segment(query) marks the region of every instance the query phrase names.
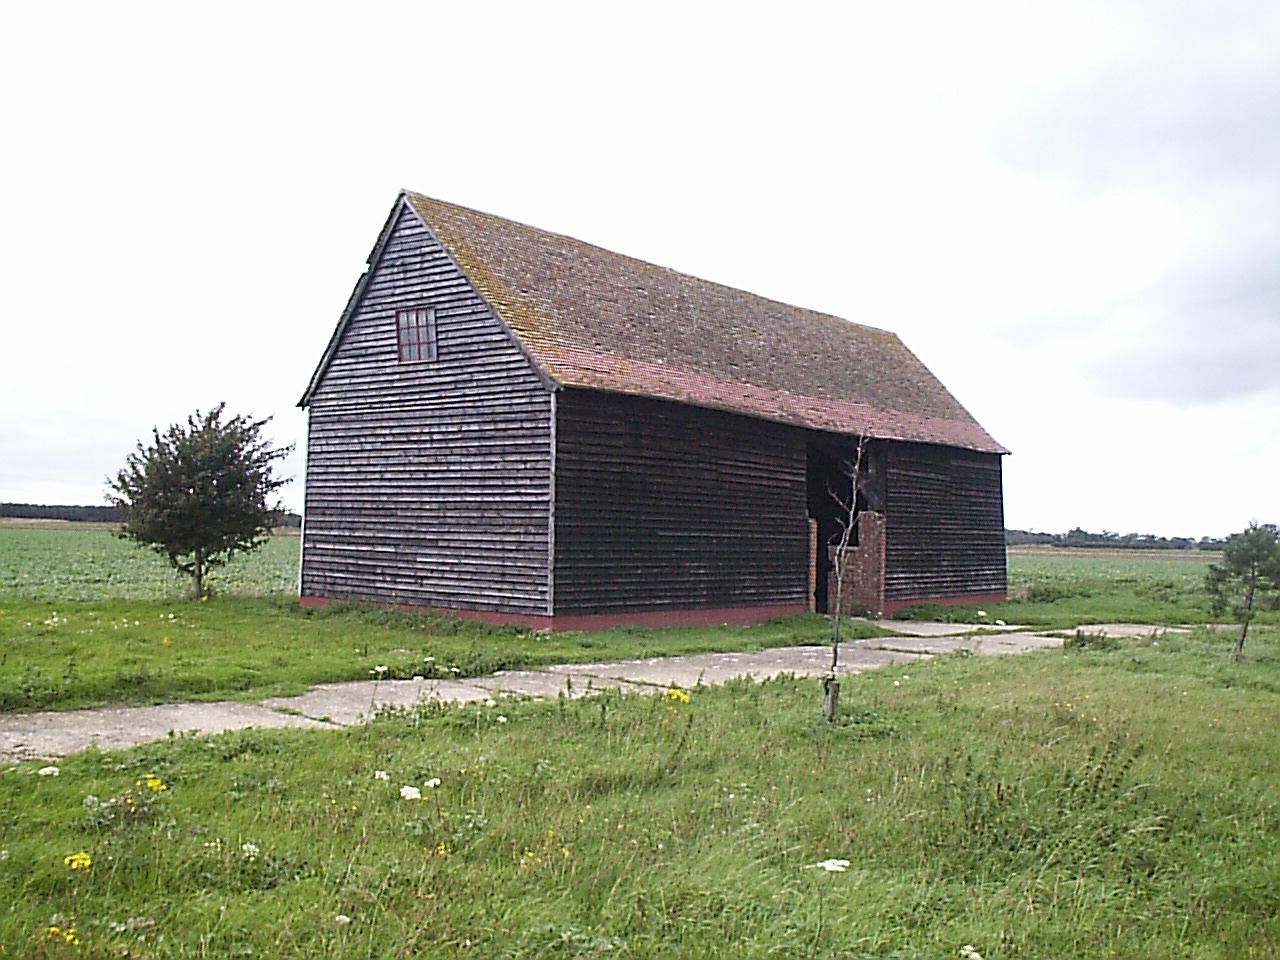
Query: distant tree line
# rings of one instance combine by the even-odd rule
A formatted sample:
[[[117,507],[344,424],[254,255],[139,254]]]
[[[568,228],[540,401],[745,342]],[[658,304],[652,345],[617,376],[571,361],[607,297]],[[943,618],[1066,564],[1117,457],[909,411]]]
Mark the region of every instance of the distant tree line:
[[[112,506],[64,505],[46,505],[11,503],[0,503],[0,518],[58,520],[88,522],[121,522],[122,518],[119,510]],[[295,513],[285,513],[279,526],[287,528],[297,528],[301,526],[301,516]]]
[[[1076,528],[1062,534],[1054,534],[1020,530],[1005,530],[1006,545],[1044,545],[1064,547],[1219,551],[1226,545],[1226,538],[1203,537],[1199,539],[1180,537],[1166,537],[1138,533],[1120,534],[1109,531],[1095,533]]]

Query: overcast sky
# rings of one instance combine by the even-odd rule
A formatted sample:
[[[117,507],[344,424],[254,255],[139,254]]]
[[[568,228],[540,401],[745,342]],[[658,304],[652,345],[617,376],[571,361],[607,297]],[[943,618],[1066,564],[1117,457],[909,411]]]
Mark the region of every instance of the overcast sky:
[[[271,417],[277,444],[297,443],[285,503],[301,508],[305,414],[295,408],[400,187],[564,233],[692,274],[897,332],[1012,455],[1005,460],[1006,521],[1012,527],[1219,536],[1280,515],[1280,5],[1198,1],[1181,3],[795,3],[756,14],[745,4],[351,4],[346,15],[266,4],[6,4],[0,14],[0,111],[5,147],[0,157],[0,502],[102,503],[107,479],[148,431],[225,400],[232,411]]]

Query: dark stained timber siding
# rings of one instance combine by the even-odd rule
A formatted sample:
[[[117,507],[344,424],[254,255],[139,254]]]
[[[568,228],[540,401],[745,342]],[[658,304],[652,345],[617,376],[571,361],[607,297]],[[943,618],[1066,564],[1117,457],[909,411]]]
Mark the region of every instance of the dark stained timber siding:
[[[801,431],[748,418],[661,401],[579,390],[564,390],[558,397],[557,446],[555,607],[557,614],[607,613],[612,611],[791,604],[807,603],[808,529],[805,493],[805,443]]]
[[[380,257],[372,265],[365,290],[310,401],[302,588],[303,595],[519,613],[548,614],[552,396],[512,338],[412,211],[402,207],[393,217]],[[435,307],[440,355],[437,361],[399,362],[395,310],[411,307]]]
[[[1006,593],[1007,586],[1001,467],[1000,455],[919,444],[890,443],[886,456],[887,516],[885,601],[890,602]]]

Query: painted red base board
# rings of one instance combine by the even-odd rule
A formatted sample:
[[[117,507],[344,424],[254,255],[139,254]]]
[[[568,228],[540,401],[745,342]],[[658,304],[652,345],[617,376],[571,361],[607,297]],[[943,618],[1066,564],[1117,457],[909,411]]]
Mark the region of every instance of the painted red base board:
[[[620,613],[546,616],[526,614],[512,614],[490,611],[436,608],[402,604],[370,603],[366,605],[402,611],[456,616],[497,625],[515,624],[554,632],[599,630],[619,626],[636,626],[657,628],[760,624],[774,618],[808,612],[807,605],[774,605],[709,609],[677,609]],[[302,596],[299,601],[304,608],[313,608],[344,601],[324,597]]]
[[[927,604],[933,604],[945,606],[958,605],[984,605],[1000,603],[1007,600],[1007,594],[1003,593],[987,594],[944,597],[931,597],[901,601],[886,601],[883,612],[883,617],[889,617],[899,610],[918,605]]]

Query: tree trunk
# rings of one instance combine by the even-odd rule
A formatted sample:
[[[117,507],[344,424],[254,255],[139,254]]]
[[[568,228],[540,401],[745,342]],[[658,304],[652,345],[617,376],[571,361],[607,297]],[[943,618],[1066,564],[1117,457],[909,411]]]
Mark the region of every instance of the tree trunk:
[[[203,551],[197,547],[194,554],[192,594],[192,599],[199,600],[203,597],[203,580],[204,574]]]
[[[1254,594],[1254,588],[1252,583],[1246,588],[1245,609],[1239,636],[1231,658],[1233,662],[1239,662],[1243,660],[1243,651],[1252,614],[1252,606]]]

